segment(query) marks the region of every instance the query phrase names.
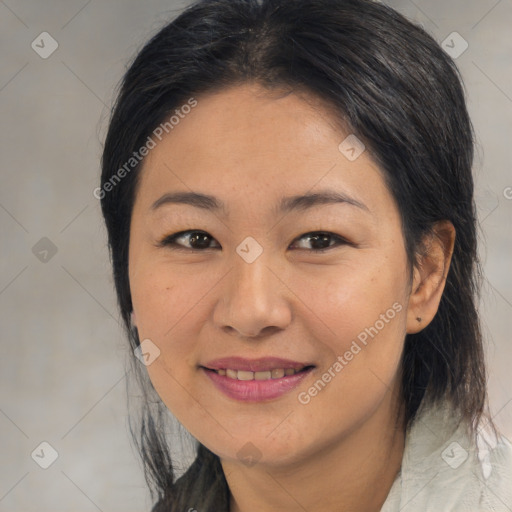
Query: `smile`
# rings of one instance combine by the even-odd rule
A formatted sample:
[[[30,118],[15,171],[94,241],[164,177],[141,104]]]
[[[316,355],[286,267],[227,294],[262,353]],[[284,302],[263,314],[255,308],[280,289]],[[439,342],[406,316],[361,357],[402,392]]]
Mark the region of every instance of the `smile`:
[[[256,372],[244,370],[226,369],[210,370],[215,372],[219,375],[238,380],[243,381],[259,380],[260,381],[283,378],[285,376],[292,376],[312,367],[311,366],[307,366],[299,370],[292,368],[277,368],[265,371],[256,371]]]

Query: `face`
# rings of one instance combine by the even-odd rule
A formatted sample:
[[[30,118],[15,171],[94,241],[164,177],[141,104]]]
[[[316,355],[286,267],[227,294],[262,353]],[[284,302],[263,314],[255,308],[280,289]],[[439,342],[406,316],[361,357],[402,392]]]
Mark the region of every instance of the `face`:
[[[197,98],[197,105],[150,151],[144,163],[132,214],[129,253],[129,275],[135,321],[140,337],[157,357],[146,368],[160,398],[190,433],[222,459],[239,460],[245,450],[255,450],[261,464],[290,464],[329,446],[363,425],[398,387],[397,375],[406,329],[406,312],[410,289],[408,268],[399,212],[376,164],[366,150],[354,159],[361,148],[344,141],[350,133],[342,131],[329,117],[329,110],[305,95],[269,93],[255,85],[242,85]],[[172,201],[170,194],[207,194],[210,199]],[[220,367],[218,374],[205,368]],[[219,361],[231,357],[245,360]]]

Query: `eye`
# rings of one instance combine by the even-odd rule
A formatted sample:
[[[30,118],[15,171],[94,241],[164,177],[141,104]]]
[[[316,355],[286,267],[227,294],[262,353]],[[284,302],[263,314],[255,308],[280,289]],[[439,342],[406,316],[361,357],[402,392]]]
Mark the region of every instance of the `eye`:
[[[167,236],[157,244],[159,247],[170,246],[174,249],[195,250],[204,250],[212,247],[209,247],[210,241],[214,239],[206,232],[197,230],[186,230],[188,231],[183,231]],[[189,246],[184,246],[182,242],[188,240]]]
[[[317,253],[326,251],[336,246],[343,245],[353,245],[342,237],[333,233],[327,232],[311,232],[303,235],[295,240],[306,240],[306,244],[309,243],[313,244],[312,252],[317,252]],[[299,247],[301,249],[308,247]],[[330,243],[332,240],[333,244]]]

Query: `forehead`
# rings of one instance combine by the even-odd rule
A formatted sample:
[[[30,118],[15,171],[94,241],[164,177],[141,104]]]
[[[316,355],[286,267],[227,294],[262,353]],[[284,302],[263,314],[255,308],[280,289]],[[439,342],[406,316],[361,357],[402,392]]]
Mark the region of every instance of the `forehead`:
[[[328,143],[326,137],[331,136],[331,144],[335,142],[341,134],[340,128],[336,122],[337,117],[331,114],[329,108],[311,95],[304,92],[281,91],[269,91],[255,84],[243,84],[195,98],[198,104],[176,124],[162,143],[157,144],[161,150],[179,147],[180,151],[189,152],[188,159],[205,158],[209,153],[215,157],[222,155],[224,161],[244,157],[245,162],[252,157],[263,158],[271,155],[275,158],[282,154],[293,151],[298,155],[320,156],[318,144],[321,140]],[[229,148],[229,153],[222,153],[224,148]],[[157,148],[150,156],[160,153]]]
[[[181,116],[178,122],[147,155],[143,165],[139,190],[145,202],[154,201],[164,193],[174,189],[207,191],[221,198],[242,198],[245,203],[256,196],[258,203],[270,201],[274,204],[279,196],[303,193],[329,187],[359,197],[373,193],[372,203],[388,193],[381,176],[381,172],[366,150],[356,160],[350,160],[340,149],[340,145],[350,134],[328,105],[311,95],[289,91],[268,91],[255,84],[245,84],[195,98],[198,104]]]

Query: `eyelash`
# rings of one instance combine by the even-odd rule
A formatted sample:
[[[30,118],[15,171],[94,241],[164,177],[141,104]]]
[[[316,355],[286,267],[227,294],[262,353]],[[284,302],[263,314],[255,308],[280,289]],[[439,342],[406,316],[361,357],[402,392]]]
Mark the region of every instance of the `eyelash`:
[[[190,247],[185,247],[175,242],[181,237],[185,237],[189,234],[198,234],[205,235],[213,239],[208,233],[200,230],[185,230],[165,237],[156,245],[159,247],[169,247],[174,250],[178,250],[198,252],[209,250],[213,248],[209,247],[202,249],[198,249]],[[336,243],[327,247],[320,249],[310,249],[309,252],[319,253],[323,253],[341,245],[355,246],[355,244],[351,243],[337,234],[325,231],[314,231],[306,233],[295,239],[292,243],[308,236],[313,237],[317,235],[326,235],[334,239]],[[308,250],[308,249],[298,249],[301,250]]]

